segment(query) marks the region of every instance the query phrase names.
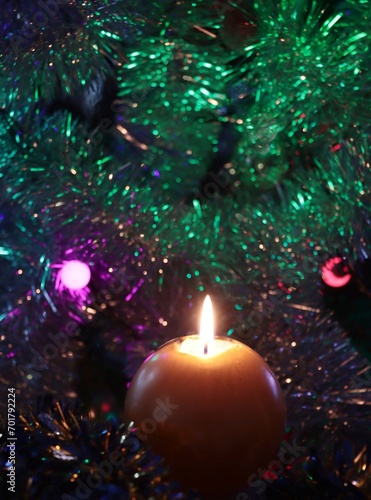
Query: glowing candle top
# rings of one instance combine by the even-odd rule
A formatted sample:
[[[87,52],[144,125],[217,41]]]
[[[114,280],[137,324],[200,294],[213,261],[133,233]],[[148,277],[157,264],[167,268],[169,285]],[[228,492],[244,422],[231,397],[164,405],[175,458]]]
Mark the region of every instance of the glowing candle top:
[[[186,337],[179,347],[179,352],[203,358],[209,358],[222,353],[234,346],[229,338],[215,338],[214,333],[214,321],[212,303],[209,295],[207,295],[204,301],[201,317],[200,330],[199,335],[193,335]]]

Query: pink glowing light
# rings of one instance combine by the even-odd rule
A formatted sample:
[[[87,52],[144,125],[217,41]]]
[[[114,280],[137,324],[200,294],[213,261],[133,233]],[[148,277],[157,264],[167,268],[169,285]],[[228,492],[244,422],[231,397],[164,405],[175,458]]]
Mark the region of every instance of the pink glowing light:
[[[350,272],[340,277],[338,272],[336,272],[336,267],[342,263],[343,259],[340,257],[334,257],[330,258],[322,268],[322,278],[325,283],[329,286],[335,288],[339,288],[344,286],[350,282],[351,276]],[[343,269],[346,271],[348,269]]]
[[[60,281],[63,286],[71,290],[81,290],[89,284],[91,277],[91,273],[90,269],[88,265],[80,261],[76,260],[66,261],[63,265],[60,271]]]

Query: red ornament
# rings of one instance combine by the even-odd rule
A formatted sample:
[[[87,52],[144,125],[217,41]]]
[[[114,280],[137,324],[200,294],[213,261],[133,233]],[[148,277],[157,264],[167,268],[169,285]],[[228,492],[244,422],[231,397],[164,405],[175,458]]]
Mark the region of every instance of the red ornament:
[[[329,286],[333,288],[339,288],[344,286],[348,284],[351,279],[351,275],[348,271],[348,268],[343,266],[343,259],[340,257],[334,257],[330,258],[322,268],[322,278],[325,283]]]

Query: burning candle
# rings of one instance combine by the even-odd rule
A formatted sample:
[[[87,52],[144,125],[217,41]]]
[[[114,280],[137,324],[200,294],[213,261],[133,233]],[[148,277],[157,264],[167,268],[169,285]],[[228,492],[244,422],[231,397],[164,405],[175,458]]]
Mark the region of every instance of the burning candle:
[[[204,305],[199,336],[195,335],[175,339],[165,344],[145,360],[132,381],[125,403],[125,422],[134,422],[138,437],[146,442],[156,454],[161,455],[170,472],[170,478],[179,481],[183,488],[197,489],[207,498],[219,499],[224,495],[235,492],[246,485],[249,475],[266,466],[275,457],[283,437],[285,421],[285,403],[280,387],[270,368],[258,354],[239,341],[225,337],[214,337],[211,299],[207,296]]]

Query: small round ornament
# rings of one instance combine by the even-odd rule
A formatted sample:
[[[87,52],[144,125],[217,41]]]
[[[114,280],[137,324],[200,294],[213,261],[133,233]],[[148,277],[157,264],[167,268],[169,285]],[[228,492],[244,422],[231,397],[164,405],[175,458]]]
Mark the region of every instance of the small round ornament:
[[[349,283],[352,277],[352,276],[349,272],[349,268],[345,265],[344,261],[341,257],[337,256],[329,259],[322,268],[322,278],[325,284],[333,288],[339,288],[343,287]]]
[[[62,266],[58,274],[57,281],[60,281],[61,285],[69,289],[74,291],[83,289],[89,284],[91,276],[91,272],[89,266],[85,263],[78,260],[73,260],[69,261],[66,261]]]

